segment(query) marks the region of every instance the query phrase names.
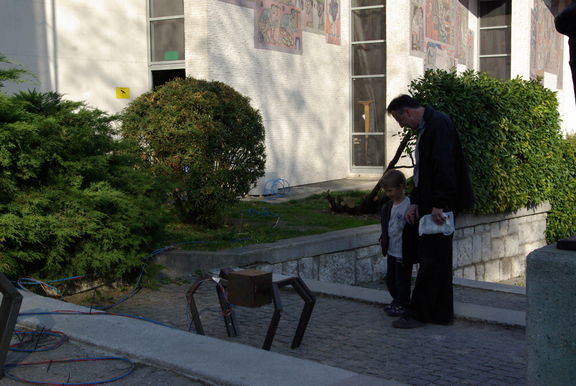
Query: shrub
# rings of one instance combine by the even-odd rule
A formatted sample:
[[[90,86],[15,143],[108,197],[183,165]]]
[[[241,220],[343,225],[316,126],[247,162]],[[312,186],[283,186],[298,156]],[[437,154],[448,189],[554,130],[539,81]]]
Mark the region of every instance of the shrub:
[[[564,140],[562,144],[562,158],[563,166],[555,177],[555,188],[552,193],[550,200],[552,208],[548,215],[546,235],[549,242],[553,242],[559,239],[576,235],[576,134]]]
[[[0,258],[2,271],[11,275],[31,275],[41,278],[53,278],[84,274],[106,275],[110,278],[119,278],[130,273],[141,265],[139,258],[152,248],[161,229],[162,219],[159,209],[160,196],[148,177],[136,165],[139,159],[126,142],[114,139],[113,117],[77,102],[63,101],[58,94],[31,91],[9,97],[0,93]]]
[[[538,80],[523,80],[518,78],[506,81],[497,80],[482,73],[468,71],[459,75],[453,71],[429,70],[420,78],[411,83],[410,92],[420,103],[430,105],[450,115],[456,123],[470,170],[476,201],[473,212],[477,214],[486,214],[518,210],[523,207],[532,207],[549,199],[553,207],[548,224],[549,241],[571,229],[576,232],[574,225],[575,208],[569,204],[573,193],[564,189],[573,182],[574,171],[568,167],[570,157],[562,143],[557,99],[554,92],[543,87]],[[564,212],[572,207],[571,212]]]
[[[221,209],[226,205],[236,202],[240,196],[247,194],[257,179],[263,175],[265,163],[264,130],[260,114],[251,107],[248,99],[223,83],[186,78],[173,80],[158,88],[135,99],[122,114],[122,136],[138,143],[144,160],[156,176],[168,176],[171,183],[166,185],[168,194],[183,222],[216,225],[220,220]]]

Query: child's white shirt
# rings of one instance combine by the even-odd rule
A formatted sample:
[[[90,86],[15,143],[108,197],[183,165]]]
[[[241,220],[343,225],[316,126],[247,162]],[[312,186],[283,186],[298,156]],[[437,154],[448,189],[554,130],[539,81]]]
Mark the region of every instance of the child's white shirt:
[[[398,204],[394,203],[391,210],[390,218],[388,224],[388,235],[389,241],[387,254],[395,257],[400,261],[402,258],[402,239],[403,229],[406,223],[405,215],[410,205],[410,201],[409,197],[405,197],[403,201]]]

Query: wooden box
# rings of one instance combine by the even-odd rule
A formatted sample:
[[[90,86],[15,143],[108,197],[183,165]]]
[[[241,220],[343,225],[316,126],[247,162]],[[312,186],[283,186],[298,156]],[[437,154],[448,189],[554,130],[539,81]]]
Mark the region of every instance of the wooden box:
[[[257,307],[271,303],[271,295],[272,273],[251,269],[230,272],[228,282],[228,290],[229,302],[236,305],[248,307]]]

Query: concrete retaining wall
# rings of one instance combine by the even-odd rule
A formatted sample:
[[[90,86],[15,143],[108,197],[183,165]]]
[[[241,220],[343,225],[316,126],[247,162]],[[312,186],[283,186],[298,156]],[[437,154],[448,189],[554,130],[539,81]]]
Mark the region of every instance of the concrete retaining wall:
[[[482,216],[462,215],[456,219],[457,227],[454,239],[454,276],[474,280],[497,282],[520,276],[525,273],[526,257],[530,252],[546,245],[545,235],[547,214],[551,206],[547,203],[532,209],[523,209],[516,212]]]
[[[574,278],[576,274],[576,251],[560,250],[554,245],[550,245],[532,252],[527,257],[527,296],[528,302],[526,330],[528,351],[527,380],[527,385],[565,385],[574,384],[576,377],[576,331],[574,327],[576,322],[576,282]]]
[[[251,268],[310,279],[346,284],[353,284],[380,280],[386,275],[386,258],[382,256],[378,242],[381,230],[378,224],[317,235],[283,240],[269,244],[262,244],[216,252],[174,250],[158,256],[157,262],[165,266],[165,273],[171,277],[190,277],[199,271],[206,272],[224,267],[242,267]],[[550,209],[547,203],[531,210],[525,209],[514,213],[486,216],[463,215],[457,219],[457,229],[454,240],[454,264],[455,276],[467,279],[486,281],[501,281],[524,274],[526,257],[529,252],[545,245],[546,211]]]

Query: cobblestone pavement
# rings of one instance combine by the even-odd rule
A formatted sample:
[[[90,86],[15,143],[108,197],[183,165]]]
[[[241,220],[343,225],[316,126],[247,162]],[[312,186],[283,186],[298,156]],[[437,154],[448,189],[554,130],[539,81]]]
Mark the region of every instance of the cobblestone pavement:
[[[37,362],[48,361],[48,363],[36,365],[29,365],[6,369],[12,376],[32,382],[44,382],[48,384],[95,384],[115,378],[120,378],[109,384],[117,386],[145,385],[196,386],[206,385],[206,383],[189,378],[176,372],[158,368],[141,363],[136,363],[133,372],[124,376],[130,368],[130,364],[122,360],[104,361],[73,361],[82,358],[118,357],[118,355],[103,351],[100,349],[73,341],[66,341],[63,345],[53,350],[35,352],[31,353],[9,351],[5,363]],[[23,385],[22,382],[12,379],[6,374],[0,381],[0,385],[5,386]],[[49,363],[57,360],[72,360],[68,363]],[[37,347],[42,349],[51,344],[50,342],[45,342]],[[26,348],[34,348],[33,344]],[[17,343],[15,337],[12,343]]]
[[[414,385],[524,385],[526,366],[526,342],[524,329],[457,320],[453,326],[426,325],[422,328],[410,330],[399,330],[391,327],[392,318],[385,315],[381,306],[325,296],[319,296],[307,330],[300,348],[292,350],[290,346],[303,304],[299,296],[289,290],[283,290],[281,295],[284,311],[271,351],[314,361],[364,374]],[[239,337],[228,337],[217,300],[214,282],[206,282],[196,293],[195,297],[206,335],[261,348],[273,310],[271,305],[256,308],[234,307],[239,333]],[[190,325],[185,294],[192,284],[167,284],[156,290],[143,290],[134,297],[117,307],[113,311],[148,317],[187,330]],[[482,297],[477,293],[472,297]]]
[[[518,311],[526,311],[527,307],[527,302],[526,295],[522,295],[513,293],[508,293],[454,285],[454,297],[456,302],[471,303],[486,306]],[[383,281],[381,282],[362,284],[363,287],[375,289],[384,289],[387,287]]]

